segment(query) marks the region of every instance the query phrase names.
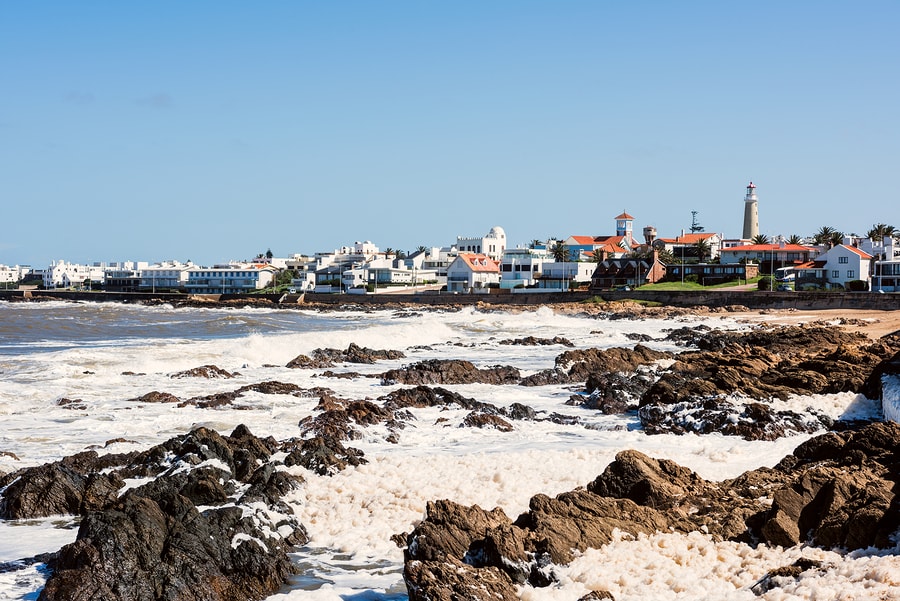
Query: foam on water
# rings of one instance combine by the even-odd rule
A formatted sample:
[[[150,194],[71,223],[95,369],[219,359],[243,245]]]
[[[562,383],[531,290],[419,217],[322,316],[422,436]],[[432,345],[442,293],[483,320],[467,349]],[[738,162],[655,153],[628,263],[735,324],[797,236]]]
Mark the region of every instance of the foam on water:
[[[660,330],[704,323],[716,327],[745,327],[728,318],[622,321],[556,314],[547,308],[520,312],[374,312],[318,313],[251,308],[227,310],[118,306],[24,304],[15,318],[30,322],[32,340],[24,340],[7,353],[0,349],[0,452],[0,472],[40,464],[93,447],[101,453],[143,449],[201,425],[226,433],[242,422],[258,435],[285,439],[299,435],[298,422],[314,413],[318,399],[247,392],[230,408],[211,409],[134,401],[149,391],[165,391],[183,399],[231,390],[272,379],[308,388],[324,386],[346,399],[375,399],[399,387],[365,376],[426,359],[466,358],[479,366],[512,365],[526,374],[553,367],[555,358],[568,347],[501,345],[502,339],[565,336],[577,349],[635,345],[628,334],[645,334],[652,339],[642,344],[661,350],[680,351]],[[302,573],[274,599],[404,598],[401,551],[390,537],[411,530],[423,516],[427,501],[444,498],[488,508],[501,507],[512,519],[525,509],[534,493],[554,495],[591,482],[622,449],[631,448],[685,465],[709,480],[721,480],[762,465],[774,465],[809,435],[757,443],[723,436],[645,436],[635,415],[605,416],[565,402],[576,391],[564,386],[539,387],[460,385],[446,387],[467,397],[506,408],[517,401],[534,409],[538,421],[514,421],[512,433],[459,427],[467,412],[456,408],[413,409],[413,418],[390,444],[385,425],[359,429],[364,437],[349,444],[364,451],[368,463],[326,478],[301,470],[307,483],[287,499],[311,534],[310,544],[294,556]],[[682,564],[693,554],[722,556],[723,571],[705,574],[692,599],[737,589],[726,567],[788,561],[774,550],[764,551],[765,560],[741,560],[753,554],[746,549],[689,538],[621,541],[605,551],[614,562],[618,553],[643,559],[618,569],[624,579],[615,598],[630,598],[629,587],[656,599],[656,588],[640,588],[670,568],[658,549],[684,545]],[[289,360],[318,348],[346,348],[351,342],[369,348],[403,350],[407,358],[370,365],[340,364],[333,371],[354,371],[364,376],[350,379],[322,378],[318,370],[285,368]],[[32,556],[72,540],[75,530],[57,532],[45,523],[0,525],[0,559]],[[37,346],[41,329],[62,321],[68,309],[80,320],[131,323],[130,331],[147,331],[147,337],[79,336],[77,327],[50,346]],[[846,394],[791,398],[781,408],[814,409],[832,417],[870,415],[878,410],[868,399]],[[522,591],[524,598],[576,599],[598,581],[589,568],[593,551],[570,567],[558,588]],[[0,575],[0,598],[33,595],[44,579],[34,567]],[[212,363],[237,375],[232,379],[170,378],[172,373]],[[706,568],[697,563],[667,579],[693,581]],[[561,425],[545,419],[553,412],[579,419],[577,425]],[[35,532],[12,541],[6,531]],[[41,322],[43,305],[57,320]],[[142,320],[164,323],[162,327],[141,325]],[[0,319],[14,314],[1,307]],[[78,402],[59,406],[61,397]]]

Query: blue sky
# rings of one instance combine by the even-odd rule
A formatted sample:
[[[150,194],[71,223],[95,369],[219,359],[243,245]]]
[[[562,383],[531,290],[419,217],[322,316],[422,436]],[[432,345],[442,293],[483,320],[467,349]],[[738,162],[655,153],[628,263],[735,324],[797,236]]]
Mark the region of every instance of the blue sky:
[[[625,210],[635,217],[635,230],[653,224],[664,237],[690,227],[692,210],[705,228],[735,238],[741,234],[744,188],[751,179],[758,185],[760,229],[765,234],[811,234],[824,225],[863,235],[876,222],[900,226],[895,186],[900,164],[900,2],[648,2],[557,1],[355,2],[36,2],[0,3],[0,263],[44,266],[52,260],[89,261],[188,259],[205,264],[253,256],[270,248],[277,256],[325,251],[362,239],[397,249],[447,244],[503,226],[513,246],[552,236],[613,234],[615,216]]]

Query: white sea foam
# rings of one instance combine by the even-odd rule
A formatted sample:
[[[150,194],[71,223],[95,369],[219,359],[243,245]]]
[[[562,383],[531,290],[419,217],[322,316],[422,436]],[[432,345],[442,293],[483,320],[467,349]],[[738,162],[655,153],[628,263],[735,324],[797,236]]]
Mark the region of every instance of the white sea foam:
[[[728,318],[625,321],[558,315],[546,308],[518,313],[491,312],[317,313],[250,308],[230,311],[118,306],[105,311],[115,319],[152,319],[187,327],[195,318],[209,322],[204,334],[154,333],[143,339],[62,340],[56,350],[19,347],[16,354],[0,356],[0,412],[2,416],[0,472],[40,464],[93,447],[100,453],[141,450],[202,425],[226,434],[243,422],[256,434],[283,439],[300,435],[298,422],[314,414],[318,399],[250,392],[235,400],[235,406],[212,409],[134,401],[149,391],[165,391],[185,400],[271,379],[304,387],[326,386],[347,399],[374,399],[398,388],[365,376],[426,359],[466,358],[479,366],[511,365],[528,374],[553,367],[555,358],[568,347],[501,345],[499,341],[527,336],[568,338],[577,348],[634,346],[629,334],[647,334],[652,349],[681,350],[663,339],[662,329],[700,324],[726,328],[747,327]],[[460,385],[446,387],[464,396],[503,407],[518,402],[537,410],[537,421],[514,421],[512,432],[458,427],[468,411],[453,407],[410,410],[414,419],[396,433],[400,441],[390,444],[385,425],[359,429],[364,437],[348,444],[364,451],[367,463],[326,478],[293,467],[307,482],[286,499],[312,537],[308,546],[294,555],[301,572],[288,590],[270,599],[404,598],[401,551],[390,538],[411,530],[423,517],[427,501],[443,498],[503,510],[512,518],[526,510],[532,494],[555,494],[590,483],[622,449],[631,448],[685,465],[711,481],[733,477],[751,468],[774,465],[809,435],[756,443],[724,436],[646,436],[634,415],[606,416],[564,403],[576,391],[565,386],[539,387]],[[615,598],[747,598],[745,587],[767,570],[792,562],[799,550],[752,549],[725,543],[714,544],[702,536],[659,535],[588,552],[571,566],[562,568],[560,586],[522,591],[523,599],[576,599],[594,586],[616,586]],[[808,592],[767,593],[769,599],[811,598],[836,586],[832,578],[875,585],[900,573],[887,557],[843,557],[829,556],[841,575],[806,575],[800,582]],[[322,378],[319,370],[285,368],[289,360],[318,348],[345,348],[351,343],[371,348],[403,350],[407,358],[370,365],[340,364],[333,369],[363,374],[353,379]],[[0,525],[0,558],[27,558],[73,540],[76,532],[43,523]],[[877,413],[877,404],[853,394],[793,397],[776,408],[813,409],[831,417],[863,417]],[[26,568],[0,576],[0,598],[32,596],[44,580],[40,572]],[[233,379],[171,378],[172,373],[211,363],[236,374]],[[545,419],[553,412],[577,419],[577,425],[562,425]],[[237,328],[241,335],[219,336],[215,320],[225,315],[224,328]],[[36,317],[42,313],[28,304],[20,315]],[[53,312],[65,313],[66,305],[52,305]],[[78,401],[59,406],[61,397]]]

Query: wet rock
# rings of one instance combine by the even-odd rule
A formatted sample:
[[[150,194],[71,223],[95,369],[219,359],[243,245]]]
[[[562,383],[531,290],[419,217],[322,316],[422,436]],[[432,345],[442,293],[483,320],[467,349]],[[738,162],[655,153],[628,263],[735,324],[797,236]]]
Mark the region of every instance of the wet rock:
[[[71,399],[63,397],[57,400],[56,404],[61,407],[72,410],[77,410],[81,411],[86,409],[86,404],[80,399]]]
[[[500,571],[510,579],[509,592],[525,580],[533,586],[546,586],[553,582],[553,565],[569,563],[578,551],[607,544],[616,530],[634,535],[641,533],[703,531],[717,539],[788,546],[804,543],[842,549],[890,548],[896,544],[893,535],[900,527],[900,502],[895,495],[900,486],[900,424],[878,422],[854,431],[826,434],[803,443],[774,468],[761,468],[722,482],[710,482],[671,461],[654,459],[636,451],[623,451],[589,486],[555,496],[537,495],[531,499],[528,510],[511,523],[502,512],[455,505],[447,501],[430,503],[425,518],[407,538],[405,578],[415,587],[417,598],[428,598],[429,586],[441,586],[419,576],[423,570],[433,574],[454,568],[470,582],[470,572],[491,569],[491,579]],[[800,563],[774,571],[752,588],[758,595],[777,585],[781,578],[793,579],[807,569],[819,569],[815,563]]]
[[[532,336],[526,336],[528,337],[513,339],[507,339],[499,341],[499,344],[504,345],[542,346],[553,345],[560,345],[570,347],[574,347],[574,344],[566,338],[560,336],[556,336],[550,339],[546,338],[539,338]]]
[[[510,432],[514,429],[512,425],[501,417],[497,415],[478,412],[470,412],[463,420],[459,427],[492,428],[504,432]]]
[[[725,435],[738,436],[747,440],[775,440],[786,435],[815,432],[831,426],[832,419],[810,408],[806,414],[788,410],[776,411],[766,404],[755,402],[744,403],[719,400],[716,396],[696,401],[687,401],[672,405],[650,404],[640,407],[638,414],[645,432],[649,434],[684,434],[688,433],[703,434],[719,433]]]
[[[297,439],[285,442],[283,446],[289,453],[284,462],[286,466],[301,466],[319,475],[333,475],[349,466],[356,466],[367,462],[362,451],[351,447],[345,447],[340,440],[322,435],[307,439]]]
[[[380,360],[393,360],[405,358],[405,354],[401,351],[391,350],[376,350],[358,346],[352,342],[346,350],[328,349],[315,349],[311,357],[301,354],[286,365],[290,368],[298,368],[317,369],[334,367],[335,364],[344,362],[360,364],[372,364]]]
[[[120,600],[233,601],[240,599],[262,599],[278,591],[294,570],[287,553],[308,540],[306,533],[280,499],[297,486],[299,480],[268,461],[280,445],[273,439],[255,437],[245,426],[239,426],[227,437],[203,427],[139,453],[106,457],[86,452],[63,460],[71,473],[91,469],[104,469],[87,474],[86,478],[156,477],[144,485],[108,497],[84,514],[76,541],[62,548],[50,565],[51,574],[39,598],[44,601],[102,599]],[[3,501],[8,500],[12,485],[6,489]],[[104,467],[119,464],[126,463],[110,471]]]
[[[439,360],[435,359],[419,362],[407,367],[387,371],[381,375],[382,383],[387,384],[399,383],[414,385],[439,384],[462,384],[481,383],[498,385],[503,384],[517,384],[520,379],[519,369],[506,366],[496,366],[483,369],[476,368],[471,362],[463,360]]]
[[[218,379],[216,378],[229,379],[234,378],[236,374],[227,371],[214,365],[206,365],[171,374],[170,377],[174,379],[192,377],[197,378]]]
[[[0,479],[0,488],[3,492],[0,502],[0,519],[21,519],[43,517],[62,514],[81,515],[105,506],[118,497],[118,491],[124,484],[122,478],[113,473],[109,474],[83,474],[61,462],[57,462],[15,472]]]
[[[179,403],[180,399],[176,396],[170,393],[156,391],[152,391],[136,398],[129,399],[129,402],[160,403]]]
[[[639,366],[652,364],[671,357],[670,353],[653,350],[645,346],[639,344],[632,348],[590,349],[567,351],[557,357],[554,368],[523,379],[521,385],[561,384],[587,381],[592,375],[616,373],[633,373]]]

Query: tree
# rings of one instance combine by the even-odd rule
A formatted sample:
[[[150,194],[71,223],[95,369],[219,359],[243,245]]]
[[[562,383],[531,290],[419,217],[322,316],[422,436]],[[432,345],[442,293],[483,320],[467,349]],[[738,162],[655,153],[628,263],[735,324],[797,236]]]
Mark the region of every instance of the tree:
[[[552,255],[555,261],[560,262],[565,262],[569,261],[570,257],[570,252],[568,246],[561,241],[556,241],[551,250]]]
[[[843,232],[838,231],[829,226],[822,226],[817,233],[813,237],[815,244],[825,245],[832,247],[841,244],[844,236]]]
[[[416,250],[418,252],[424,252],[428,250],[428,248],[427,247],[423,245],[419,245]]]
[[[266,250],[265,257],[270,260],[272,259],[274,255],[270,248]]]
[[[696,233],[705,231],[704,227],[698,223],[697,218],[698,211],[691,211],[692,215],[692,223],[690,229],[691,233]]]
[[[395,254],[395,250],[391,247],[387,247],[384,252],[385,252],[386,257],[387,256]]]
[[[671,251],[664,249],[658,249],[657,254],[658,259],[664,264],[669,265],[675,264],[679,262]]]
[[[870,240],[880,242],[886,237],[893,237],[900,233],[894,226],[882,223],[874,224],[872,229],[867,232],[867,236]]]
[[[606,258],[606,251],[598,248],[594,250],[591,254],[591,258],[592,262],[599,263],[603,262]]]
[[[537,239],[533,239],[529,244],[529,249],[534,249],[545,244],[543,241]]]
[[[796,245],[800,245],[804,242],[803,241],[802,237],[796,234],[792,234],[787,240],[787,244]]]
[[[711,255],[711,248],[708,241],[705,239],[699,239],[694,245],[698,259],[698,263],[704,263],[707,256]]]
[[[771,243],[769,237],[764,234],[758,234],[751,239],[752,244],[756,244],[763,245]]]

